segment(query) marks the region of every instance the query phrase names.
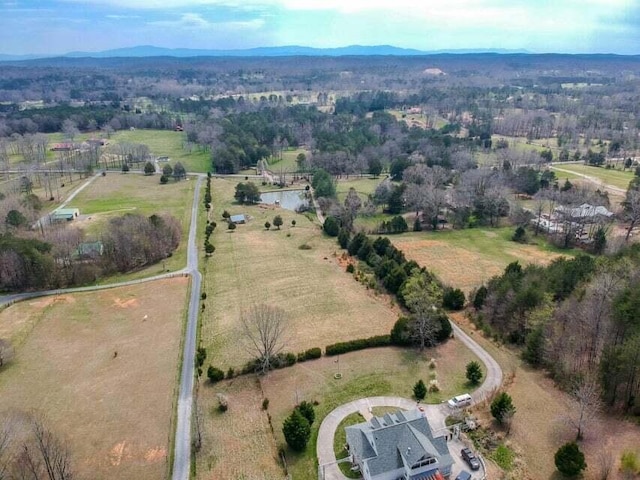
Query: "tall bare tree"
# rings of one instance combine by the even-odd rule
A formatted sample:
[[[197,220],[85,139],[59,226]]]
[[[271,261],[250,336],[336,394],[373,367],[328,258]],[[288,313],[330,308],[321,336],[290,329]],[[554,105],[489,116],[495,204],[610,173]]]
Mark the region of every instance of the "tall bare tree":
[[[576,402],[575,406],[570,408],[566,418],[568,424],[575,428],[576,432],[576,439],[581,440],[584,436],[585,432],[592,423],[602,407],[601,394],[601,389],[596,379],[589,376],[587,376],[576,384],[572,392],[572,396]]]
[[[271,367],[271,363],[274,357],[283,350],[285,343],[285,338],[287,331],[287,324],[284,311],[276,307],[263,304],[259,304],[251,307],[241,312],[241,322],[247,343],[247,348],[250,353],[255,356],[259,364],[259,371],[263,374],[267,373]]]

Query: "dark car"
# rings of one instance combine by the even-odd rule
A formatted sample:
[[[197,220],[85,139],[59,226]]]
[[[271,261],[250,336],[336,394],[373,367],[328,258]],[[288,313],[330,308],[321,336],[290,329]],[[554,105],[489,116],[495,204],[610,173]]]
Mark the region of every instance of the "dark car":
[[[471,475],[469,472],[462,470],[458,475],[455,480],[469,480],[471,479]]]
[[[481,467],[479,461],[475,455],[470,449],[465,447],[461,451],[461,455],[462,457],[472,470],[477,470]]]

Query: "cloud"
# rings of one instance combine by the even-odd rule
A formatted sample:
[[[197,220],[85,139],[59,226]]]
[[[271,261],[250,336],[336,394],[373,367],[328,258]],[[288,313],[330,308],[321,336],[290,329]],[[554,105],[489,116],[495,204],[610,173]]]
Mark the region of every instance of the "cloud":
[[[264,19],[259,18],[243,21],[210,22],[200,14],[194,13],[185,13],[175,20],[162,20],[147,22],[147,25],[190,30],[220,29],[237,30],[255,30],[261,28],[265,23]]]

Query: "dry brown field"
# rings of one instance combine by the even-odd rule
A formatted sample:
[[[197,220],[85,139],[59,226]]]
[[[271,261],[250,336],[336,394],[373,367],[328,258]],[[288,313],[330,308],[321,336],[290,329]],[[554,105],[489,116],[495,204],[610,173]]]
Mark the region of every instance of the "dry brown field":
[[[0,413],[23,411],[41,416],[54,433],[66,442],[71,452],[74,472],[81,479],[108,479],[155,480],[166,477],[171,441],[175,391],[178,382],[181,339],[184,320],[188,279],[183,277],[102,291],[45,297],[16,304],[0,312],[0,338],[10,338],[16,350],[15,360],[0,372]]]

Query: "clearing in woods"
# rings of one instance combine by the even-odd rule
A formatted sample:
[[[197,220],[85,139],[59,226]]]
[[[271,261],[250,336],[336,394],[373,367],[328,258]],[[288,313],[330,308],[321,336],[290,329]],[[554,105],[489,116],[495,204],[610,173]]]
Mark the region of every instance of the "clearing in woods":
[[[154,156],[165,156],[170,158],[169,164],[173,166],[176,162],[180,161],[188,172],[199,172],[203,173],[211,170],[211,156],[209,152],[191,143],[191,148],[184,148],[187,143],[186,133],[167,130],[137,129],[135,130],[123,130],[112,134],[109,140],[110,145],[123,142],[146,144]],[[160,163],[161,168],[165,163]]]
[[[101,283],[135,279],[158,274],[164,271],[173,271],[182,269],[186,262],[186,256],[188,233],[195,182],[192,178],[176,182],[172,180],[166,185],[160,185],[158,175],[148,176],[110,172],[104,176],[100,176],[88,187],[78,194],[68,206],[70,208],[79,208],[81,217],[69,225],[84,229],[88,237],[97,236],[106,223],[111,218],[129,213],[147,215],[167,213],[173,216],[182,224],[182,236],[180,244],[171,257],[164,261],[132,273],[112,276],[107,279],[102,279]]]
[[[634,177],[633,170],[624,171],[616,169],[609,169],[581,164],[557,164],[552,167],[556,171],[556,175],[560,180],[560,186],[564,183],[564,178],[575,179],[586,179],[581,175],[585,175],[594,179],[602,185],[610,185],[624,190],[628,189],[629,184]],[[577,174],[572,176],[571,173]]]
[[[0,338],[10,339],[16,350],[15,359],[0,372],[0,414],[17,410],[42,414],[52,431],[68,445],[72,458],[73,470],[79,478],[106,479],[156,480],[167,476],[177,386],[179,374],[181,335],[184,321],[188,279],[181,277],[97,292],[50,296],[18,303],[0,312]]]
[[[547,243],[541,235],[533,239],[538,245],[517,243],[510,240],[514,230],[511,226],[503,228],[478,228],[459,230],[446,230],[435,232],[413,232],[400,235],[392,235],[388,237],[396,247],[403,251],[408,259],[414,260],[420,265],[435,273],[445,284],[461,289],[467,293],[492,277],[501,274],[509,263],[518,261],[522,264],[538,264],[545,265],[562,256],[574,256],[578,250],[559,250]]]

